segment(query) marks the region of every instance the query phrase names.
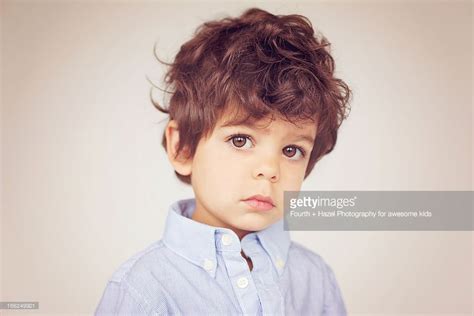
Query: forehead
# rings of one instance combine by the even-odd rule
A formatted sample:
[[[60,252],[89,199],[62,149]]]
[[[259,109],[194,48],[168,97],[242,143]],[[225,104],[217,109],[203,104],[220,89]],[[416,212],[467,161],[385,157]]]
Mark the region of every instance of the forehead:
[[[240,126],[266,131],[276,128],[283,128],[293,130],[297,130],[316,129],[316,125],[315,121],[306,119],[304,120],[293,118],[288,119],[279,114],[274,113],[265,115],[261,118],[257,118],[243,111],[234,111],[232,112],[227,110],[222,113],[216,123],[216,128],[223,128],[227,127]]]
[[[319,121],[319,114],[315,112],[302,111],[297,114],[291,109],[284,110],[284,109],[277,110],[276,108],[271,107],[258,98],[252,100],[247,102],[231,97],[225,105],[217,109],[213,114],[215,121],[214,128],[222,128],[236,126],[243,126],[264,131],[273,128],[277,126],[286,130],[296,130],[313,129],[316,131],[317,124]]]
[[[267,117],[257,120],[252,118],[245,120],[227,120],[225,119],[221,120],[217,123],[217,127],[220,128],[235,127],[235,126],[248,128],[258,130],[264,133],[274,130],[296,131],[300,132],[307,131],[316,130],[316,123],[312,121],[305,121],[291,122],[287,120],[283,119],[279,117]]]

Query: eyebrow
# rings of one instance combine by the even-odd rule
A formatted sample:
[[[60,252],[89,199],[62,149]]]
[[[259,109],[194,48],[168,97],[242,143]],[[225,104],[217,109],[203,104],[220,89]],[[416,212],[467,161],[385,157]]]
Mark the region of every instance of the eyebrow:
[[[236,124],[232,122],[230,122],[220,125],[220,127],[240,127],[240,126],[249,128],[254,130],[258,130],[262,131],[267,134],[269,133],[267,129],[258,128],[253,122],[249,122],[248,121],[238,124]],[[312,145],[313,144],[315,140],[312,136],[306,135],[295,135],[295,137],[299,140],[305,141],[311,144]]]

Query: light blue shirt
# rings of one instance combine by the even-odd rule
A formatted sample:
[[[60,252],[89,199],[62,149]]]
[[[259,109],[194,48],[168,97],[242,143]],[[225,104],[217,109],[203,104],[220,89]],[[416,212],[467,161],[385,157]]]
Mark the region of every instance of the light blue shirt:
[[[347,315],[341,293],[332,270],[324,260],[317,254],[297,243],[290,240],[289,232],[283,229],[283,219],[258,232],[249,233],[240,240],[231,229],[210,226],[190,219],[196,206],[194,198],[175,202],[170,206],[162,239],[152,244],[123,263],[110,278],[94,315],[332,315]],[[247,261],[241,256],[241,249],[251,259],[253,266],[251,272]]]

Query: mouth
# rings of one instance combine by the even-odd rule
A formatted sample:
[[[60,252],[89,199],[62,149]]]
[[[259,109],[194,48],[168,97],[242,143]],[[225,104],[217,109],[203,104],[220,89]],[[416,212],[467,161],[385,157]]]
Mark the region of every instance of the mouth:
[[[274,204],[273,200],[269,197],[264,196],[260,195],[255,195],[243,200],[243,201],[249,206],[254,209],[261,211],[268,211],[274,208]]]

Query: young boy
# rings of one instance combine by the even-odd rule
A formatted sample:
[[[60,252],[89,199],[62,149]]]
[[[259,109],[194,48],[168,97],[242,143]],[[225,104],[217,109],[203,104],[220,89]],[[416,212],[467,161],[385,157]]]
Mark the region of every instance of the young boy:
[[[289,233],[283,229],[284,191],[298,191],[318,160],[334,148],[338,129],[347,112],[351,91],[344,82],[334,77],[334,62],[328,51],[326,37],[316,38],[310,22],[301,15],[276,16],[254,7],[238,17],[203,23],[192,39],[182,46],[167,74],[166,81],[173,89],[168,110],[153,102],[156,107],[170,116],[163,138],[163,144],[178,178],[192,186],[196,198],[174,202],[169,209],[163,238],[126,261],[111,277],[96,310],[96,315],[243,315],[346,315],[346,310],[334,273],[320,256],[290,239]]]

